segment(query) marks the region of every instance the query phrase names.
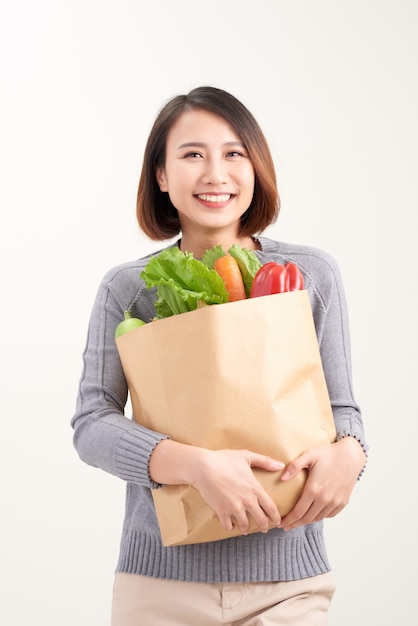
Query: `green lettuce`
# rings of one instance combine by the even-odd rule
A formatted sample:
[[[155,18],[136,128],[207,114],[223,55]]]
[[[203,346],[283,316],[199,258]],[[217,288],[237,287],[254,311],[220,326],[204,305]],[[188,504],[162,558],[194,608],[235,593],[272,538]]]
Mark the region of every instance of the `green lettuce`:
[[[162,318],[194,310],[203,305],[220,304],[228,302],[228,294],[223,281],[216,271],[210,268],[203,262],[194,258],[193,254],[188,252],[184,253],[177,246],[165,250],[156,256],[151,258],[141,273],[141,277],[149,289],[156,288],[158,297],[155,303],[157,318]]]
[[[229,299],[225,285],[221,277],[213,268],[216,259],[226,255],[221,245],[217,245],[207,250],[201,260],[194,258],[193,253],[183,252],[177,247],[172,247],[164,250],[156,256],[152,256],[142,272],[141,277],[149,289],[157,288],[157,298],[155,305],[157,318],[163,318],[194,310],[200,306],[226,303]],[[227,252],[236,259],[240,269],[244,284],[246,296],[249,297],[254,276],[262,265],[253,251],[234,244]]]
[[[213,269],[214,264],[217,259],[226,255],[221,245],[217,245],[207,250],[202,257],[202,261],[205,265],[211,269]]]

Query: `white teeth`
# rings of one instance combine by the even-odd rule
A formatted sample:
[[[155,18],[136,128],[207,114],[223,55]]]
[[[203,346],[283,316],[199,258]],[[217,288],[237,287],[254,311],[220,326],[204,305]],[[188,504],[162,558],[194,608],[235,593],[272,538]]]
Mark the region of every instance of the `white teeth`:
[[[216,203],[221,203],[226,202],[230,199],[231,195],[229,194],[216,195],[204,194],[200,194],[199,193],[198,198],[204,201]]]

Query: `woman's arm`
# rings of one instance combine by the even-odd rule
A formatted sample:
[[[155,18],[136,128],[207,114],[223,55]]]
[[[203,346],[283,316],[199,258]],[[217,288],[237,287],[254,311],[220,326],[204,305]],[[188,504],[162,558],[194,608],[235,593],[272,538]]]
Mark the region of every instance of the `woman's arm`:
[[[115,329],[123,317],[123,311],[131,306],[137,296],[140,285],[139,276],[141,269],[140,263],[132,263],[110,271],[104,278],[99,288],[92,310],[86,345],[83,355],[84,366],[79,386],[76,410],[72,420],[74,431],[74,445],[81,459],[92,466],[98,467],[124,480],[152,488],[157,486],[149,476],[149,458],[154,448],[161,440],[166,439],[166,435],[148,430],[124,415],[125,406],[128,395],[127,385],[114,337]],[[145,319],[152,316],[153,310],[144,308],[141,312]],[[146,300],[141,298],[145,304],[141,305],[147,307]]]

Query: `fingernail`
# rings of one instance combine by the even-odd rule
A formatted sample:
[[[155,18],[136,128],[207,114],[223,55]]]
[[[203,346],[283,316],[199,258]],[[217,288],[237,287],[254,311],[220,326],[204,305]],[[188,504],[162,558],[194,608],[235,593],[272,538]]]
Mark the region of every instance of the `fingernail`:
[[[285,463],[278,461],[277,462],[276,460],[275,465],[277,468],[278,469],[283,469],[285,467]]]

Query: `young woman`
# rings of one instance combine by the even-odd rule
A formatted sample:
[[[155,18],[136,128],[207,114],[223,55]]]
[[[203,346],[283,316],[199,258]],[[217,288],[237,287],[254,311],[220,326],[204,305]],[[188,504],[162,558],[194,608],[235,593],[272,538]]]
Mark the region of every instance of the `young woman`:
[[[289,479],[305,468],[309,474],[302,496],[292,511],[282,518],[279,509],[254,477],[253,466],[273,472],[283,468],[280,459],[269,458],[250,450],[209,450],[185,445],[146,429],[123,414],[128,391],[114,339],[114,331],[126,310],[145,320],[153,318],[153,293],[146,289],[139,276],[149,257],[110,269],[100,285],[91,318],[76,412],[72,420],[76,448],[82,460],[126,480],[126,508],[112,604],[112,626],[156,625],[285,624],[318,626],[324,624],[335,586],[324,546],[322,519],[336,515],[344,507],[365,464],[367,450],[360,413],[352,394],[347,313],[340,275],[335,261],[327,254],[314,248],[277,242],[260,235],[278,216],[279,204],[274,167],[268,145],[257,122],[243,104],[227,92],[211,87],[202,87],[170,100],[158,115],[147,142],[138,192],[137,213],[140,227],[153,240],[164,241],[180,235],[175,245],[199,258],[210,247],[221,244],[225,252],[234,242],[255,251],[262,263],[294,261],[302,271],[311,302],[337,433],[337,442],[306,451],[287,466],[282,477]],[[169,484],[192,484],[215,511],[226,530],[238,526],[242,535],[220,541],[173,547],[162,546],[150,489]],[[261,532],[247,534],[249,516],[253,516]]]

